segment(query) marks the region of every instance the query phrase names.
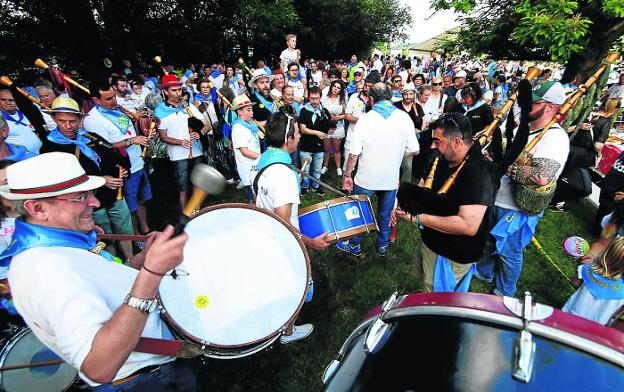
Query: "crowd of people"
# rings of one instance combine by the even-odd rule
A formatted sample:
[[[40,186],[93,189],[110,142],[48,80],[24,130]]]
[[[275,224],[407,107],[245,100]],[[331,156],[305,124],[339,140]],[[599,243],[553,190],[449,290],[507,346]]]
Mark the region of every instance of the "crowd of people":
[[[323,176],[338,181],[343,191],[377,199],[376,253],[383,258],[397,240],[396,227],[402,219],[418,226],[422,240],[414,257],[416,276],[425,291],[467,291],[473,276],[492,283],[492,294],[514,296],[522,268],[523,255],[550,200],[536,210],[527,210],[519,193],[527,189],[549,189],[551,197],[561,178],[575,168],[594,164],[609,135],[613,117],[624,98],[624,74],[611,83],[599,111],[578,131],[564,129],[558,123],[536,138],[578,86],[558,82],[563,69],[544,69],[510,114],[503,111],[506,101],[522,87],[527,66],[521,63],[373,55],[365,60],[354,55],[346,62],[303,59],[294,34],[289,34],[278,61],[257,60],[253,71],[242,64],[190,64],[182,69],[160,63],[133,68],[127,61],[122,69],[86,82],[90,96],[51,76],[19,90],[15,84],[0,90],[0,173],[3,216],[0,234],[5,249],[0,258],[4,311],[17,311],[40,340],[79,371],[84,381],[95,390],[119,390],[140,380],[146,389],[184,379],[186,383],[175,383],[176,390],[193,389],[194,378],[188,367],[173,357],[133,352],[140,337],[171,338],[168,328],[153,310],[160,279],[181,262],[186,234],[175,236],[170,226],[159,232],[165,210],[181,211],[188,203],[193,167],[205,161],[219,169],[248,202],[275,213],[299,232],[298,207],[309,192],[324,196]],[[606,178],[597,219],[602,233],[580,262],[577,291],[563,309],[605,324],[624,303],[624,256],[622,242],[624,184],[621,180],[624,166],[622,155]],[[312,333],[313,324],[289,324],[280,339],[283,344],[299,340]],[[483,155],[478,139],[498,115],[505,133],[494,131],[493,146]],[[97,244],[95,232],[147,236],[144,242],[119,241]],[[428,204],[418,194],[423,187],[445,194],[446,212]],[[508,160],[518,135],[535,144],[528,157]],[[361,236],[336,243],[339,250],[360,258],[363,254]],[[306,247],[323,251],[331,246],[325,233],[313,238],[299,234]],[[556,203],[571,200],[564,194],[555,196]],[[37,105],[21,93],[26,89]],[[604,287],[603,281],[621,284]]]

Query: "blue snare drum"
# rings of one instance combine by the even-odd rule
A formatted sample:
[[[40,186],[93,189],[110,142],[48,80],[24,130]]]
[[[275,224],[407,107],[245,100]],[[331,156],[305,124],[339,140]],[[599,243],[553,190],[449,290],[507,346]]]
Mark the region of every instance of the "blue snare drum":
[[[369,198],[364,195],[355,195],[324,201],[299,210],[299,221],[300,231],[307,236],[313,238],[329,230],[326,240],[333,242],[340,240],[344,240],[358,236],[364,233],[372,232],[378,230],[378,228]]]

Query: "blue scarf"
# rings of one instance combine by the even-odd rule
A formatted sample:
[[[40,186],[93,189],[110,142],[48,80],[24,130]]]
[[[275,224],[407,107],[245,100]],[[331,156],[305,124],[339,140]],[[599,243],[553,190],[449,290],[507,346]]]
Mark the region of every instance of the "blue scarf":
[[[28,249],[39,247],[65,247],[83,249],[90,251],[95,247],[97,242],[95,229],[87,233],[82,233],[74,231],[31,224],[27,223],[20,219],[15,219],[15,230],[13,235],[11,244],[0,254],[0,267],[9,267],[13,257]],[[99,255],[110,261],[114,261],[115,258],[109,253],[102,249]]]
[[[218,78],[221,74],[221,72],[218,68],[214,70],[210,75],[210,77],[214,79]]]
[[[356,92],[357,90],[357,88],[354,80],[350,82],[346,89],[346,91],[348,94],[352,94]]]
[[[482,100],[479,100],[477,103],[470,108],[469,109],[466,105],[462,104],[463,107],[466,112],[465,114],[467,114],[471,111],[473,111],[485,104],[486,103]]]
[[[237,74],[235,72],[232,79],[227,78],[227,80],[228,84],[233,91],[238,91],[239,86],[238,85],[238,81],[239,79]]]
[[[605,277],[592,270],[592,264],[587,264],[582,267],[581,271],[583,282],[594,298],[604,300],[609,300],[614,299],[619,300],[624,299],[624,279],[614,280]]]
[[[397,108],[393,105],[388,100],[385,100],[378,102],[373,105],[372,110],[378,113],[385,119],[387,119]]]
[[[281,163],[285,164],[289,166],[292,165],[292,160],[290,156],[287,152],[280,148],[272,147],[268,147],[266,151],[259,156],[258,165],[258,171],[273,163]],[[296,176],[299,189],[299,193],[301,191],[300,186],[301,179],[299,174],[297,171],[293,170]]]
[[[462,279],[458,287],[457,285],[456,278],[447,258],[441,255],[438,255],[434,269],[433,286],[433,291],[436,292],[469,292],[468,291],[472,277],[476,269],[476,264],[472,263],[470,268],[466,274]]]
[[[55,143],[65,145],[73,144],[78,147],[81,153],[90,159],[100,168],[100,158],[97,153],[93,150],[87,145],[90,141],[90,139],[80,134],[77,134],[75,139],[70,139],[63,135],[58,128],[56,128],[50,132],[47,137],[48,140]]]
[[[113,123],[117,127],[119,128],[122,133],[126,134],[130,134],[130,130],[129,132],[128,129],[130,125],[130,121],[129,117],[118,110],[109,110],[102,107],[100,105],[96,105],[95,107],[101,115]]]
[[[305,109],[311,112],[312,112],[312,121],[313,123],[317,121],[316,120],[317,116],[321,116],[322,114],[322,109],[323,109],[321,104],[316,108],[313,107],[310,102],[309,102],[304,105],[304,107]]]
[[[291,78],[291,77],[289,73],[285,74],[287,75],[287,81],[295,82],[295,83],[301,80],[303,77],[301,73],[302,72],[299,72],[296,78]]]
[[[18,119],[16,120],[9,114],[6,112],[2,111],[3,116],[4,116],[7,121],[12,122],[16,124],[31,128],[33,128],[32,125],[24,123],[23,121],[24,117],[23,113],[19,110],[16,109],[16,114],[18,115]]]
[[[184,111],[183,105],[179,105],[178,107],[169,106],[164,103],[165,102],[160,102],[154,111],[154,115],[161,120],[168,116],[179,112]]]
[[[198,94],[195,94],[195,100],[202,102],[210,102],[211,100],[211,96],[206,96],[200,93],[196,93]]]
[[[10,160],[16,162],[31,158],[37,155],[36,153],[28,151],[26,147],[19,145],[11,144],[7,143],[7,148],[11,154],[3,159]]]
[[[293,100],[294,101],[290,104],[294,109],[296,114],[299,115],[301,109],[301,105],[297,102]]]
[[[501,254],[507,237],[515,233],[520,230],[522,231],[520,248],[523,249],[531,242],[531,239],[535,232],[536,226],[543,214],[543,212],[537,215],[531,216],[521,212],[509,209],[503,218],[499,220],[491,231],[491,234],[494,238],[496,242],[496,251],[492,254]]]
[[[239,124],[248,129],[258,142],[259,144],[259,137],[257,133],[258,133],[259,129],[258,125],[254,122],[250,121],[245,121],[239,118],[235,118],[232,124],[234,125]]]
[[[261,103],[260,108],[265,108],[272,114],[276,111],[275,104],[275,102],[267,100],[261,93],[260,95],[257,91],[253,93],[255,94],[255,95],[259,101]]]

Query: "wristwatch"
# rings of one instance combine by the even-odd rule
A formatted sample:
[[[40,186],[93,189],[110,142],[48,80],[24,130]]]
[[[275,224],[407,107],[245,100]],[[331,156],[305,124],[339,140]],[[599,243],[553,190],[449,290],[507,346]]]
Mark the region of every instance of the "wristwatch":
[[[130,138],[126,139],[125,138],[125,143],[126,147],[129,147],[132,143],[130,140]]]
[[[157,299],[155,298],[149,300],[145,299],[142,299],[134,297],[129,294],[127,294],[123,301],[123,303],[131,307],[139,310],[146,314],[148,314],[155,310],[158,304]]]

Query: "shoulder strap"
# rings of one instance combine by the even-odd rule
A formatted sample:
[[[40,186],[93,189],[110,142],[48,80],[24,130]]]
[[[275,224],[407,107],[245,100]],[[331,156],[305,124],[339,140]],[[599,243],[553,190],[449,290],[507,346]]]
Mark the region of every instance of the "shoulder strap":
[[[258,184],[260,176],[265,172],[265,170],[274,165],[279,164],[289,167],[290,166],[285,163],[281,162],[273,162],[266,166],[258,172],[255,178],[254,177],[253,188],[254,194],[258,195]]]

